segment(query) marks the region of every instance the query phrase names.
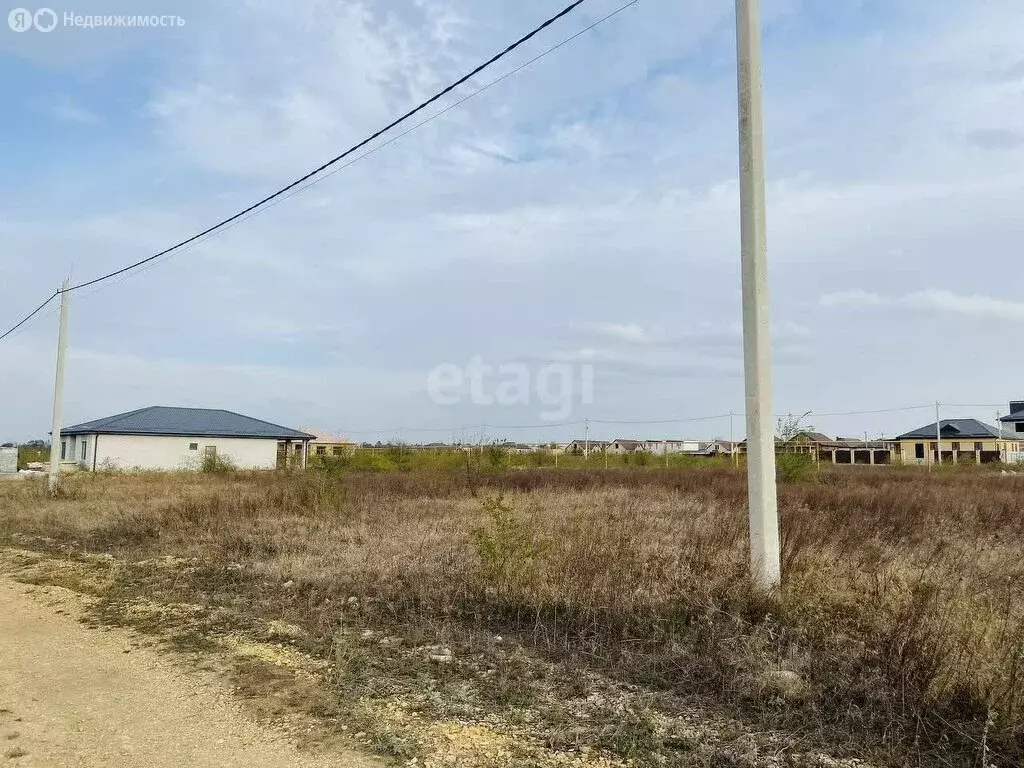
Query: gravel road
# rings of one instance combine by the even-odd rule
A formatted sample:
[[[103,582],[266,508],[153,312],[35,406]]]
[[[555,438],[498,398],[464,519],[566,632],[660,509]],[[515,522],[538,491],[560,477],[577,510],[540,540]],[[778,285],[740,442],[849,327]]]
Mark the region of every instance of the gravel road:
[[[298,750],[286,734],[255,722],[216,675],[185,670],[180,661],[149,648],[138,646],[126,630],[101,631],[85,627],[54,602],[53,594],[0,578],[0,766],[80,768],[181,768],[225,768],[258,766],[262,768],[370,768],[378,764],[372,759],[335,751],[314,754]]]

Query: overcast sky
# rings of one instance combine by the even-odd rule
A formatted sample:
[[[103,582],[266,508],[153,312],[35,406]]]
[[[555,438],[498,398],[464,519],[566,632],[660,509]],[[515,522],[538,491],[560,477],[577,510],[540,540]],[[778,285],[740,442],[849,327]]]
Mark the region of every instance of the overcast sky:
[[[430,372],[439,366],[522,364],[534,388],[552,363],[571,366],[570,420],[653,420],[708,416],[743,411],[733,6],[728,0],[642,0],[618,16],[406,137],[261,214],[140,274],[73,297],[65,420],[68,424],[154,404],[222,407],[291,426],[309,425],[367,439],[395,437],[397,426],[437,428],[437,433],[402,432],[405,440],[449,440],[461,424],[545,424],[553,410],[535,395],[515,405],[488,404],[504,379],[485,377],[480,396],[430,397]],[[986,406],[946,409],[943,415],[994,418],[996,404],[1024,397],[1019,350],[1024,333],[1021,244],[1024,240],[1024,4],[1017,0],[763,0],[770,257],[777,413],[815,411],[808,421],[830,434],[897,433],[929,422],[929,409],[860,416],[819,415],[943,402]],[[221,219],[326,160],[462,74],[559,9],[552,0],[415,0],[210,3],[187,0],[84,0],[55,12],[178,14],[184,27],[0,31],[0,324],[6,329],[55,289],[65,274],[83,280],[149,255]],[[46,313],[0,344],[0,440],[45,436],[50,420],[56,316]],[[615,9],[623,0],[592,0],[473,83],[478,88]],[[671,427],[596,425],[590,436],[728,436],[728,418]],[[528,440],[575,437],[581,428],[562,426],[485,434]],[[591,397],[585,392],[585,364],[594,366]]]

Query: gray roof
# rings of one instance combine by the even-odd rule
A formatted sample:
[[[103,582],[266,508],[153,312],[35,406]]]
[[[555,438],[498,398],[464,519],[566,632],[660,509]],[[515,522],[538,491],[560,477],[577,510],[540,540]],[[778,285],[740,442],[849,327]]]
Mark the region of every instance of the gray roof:
[[[975,419],[945,419],[940,422],[941,434],[944,439],[961,439],[1002,437],[1000,430]],[[898,436],[894,440],[902,440],[922,438],[934,440],[936,436],[936,425],[934,422],[928,425]]]
[[[224,410],[214,409],[153,406],[64,428],[61,434],[112,434],[271,438],[303,440],[312,439],[312,435],[285,427]]]
[[[800,442],[802,438],[806,438],[807,441],[812,442],[827,442],[833,440],[829,436],[817,431],[809,431],[803,430],[796,433],[788,442]]]
[[[1000,421],[1006,423],[1013,423],[1024,422],[1024,409],[1010,414],[1006,416],[1000,418]]]

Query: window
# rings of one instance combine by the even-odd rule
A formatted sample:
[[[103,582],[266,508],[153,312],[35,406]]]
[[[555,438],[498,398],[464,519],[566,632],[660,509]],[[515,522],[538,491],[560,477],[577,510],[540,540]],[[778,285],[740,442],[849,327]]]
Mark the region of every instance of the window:
[[[61,450],[60,457],[62,461],[67,459],[67,440],[62,440],[61,445]]]
[[[87,442],[83,439],[81,443],[81,459],[83,462],[87,460],[87,454],[88,446]]]
[[[952,445],[952,450],[955,451],[959,451],[960,449],[960,442],[953,442]]]
[[[192,451],[198,451],[198,443],[194,442],[193,442],[189,444],[189,450]]]
[[[915,446],[915,459],[924,459],[925,455],[925,449],[923,443],[916,443]]]
[[[316,449],[316,455],[326,455],[326,446],[317,446]]]
[[[1015,431],[1019,433],[1024,432],[1024,422],[1019,422],[1015,423]]]
[[[338,456],[343,455],[344,451],[343,446],[335,446],[332,450],[333,455]]]
[[[932,442],[931,444],[930,442],[930,450],[934,452],[938,450],[938,445],[936,442]]]
[[[982,442],[975,442],[974,445],[974,449],[976,452],[980,452],[984,450],[984,447]]]
[[[217,449],[215,445],[205,445],[204,448],[204,456],[208,458],[216,458],[217,454]]]

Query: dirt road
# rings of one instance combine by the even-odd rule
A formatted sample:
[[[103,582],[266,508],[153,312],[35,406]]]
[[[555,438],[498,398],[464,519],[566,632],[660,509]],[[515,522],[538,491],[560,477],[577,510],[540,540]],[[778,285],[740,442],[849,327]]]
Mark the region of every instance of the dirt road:
[[[176,660],[151,649],[137,647],[127,632],[91,630],[27,593],[33,590],[0,577],[0,766],[80,768],[181,768],[222,768],[259,766],[263,768],[372,768],[376,761],[350,754],[310,754],[298,751],[285,735],[261,725],[248,716],[227,688],[211,675],[185,672]]]

